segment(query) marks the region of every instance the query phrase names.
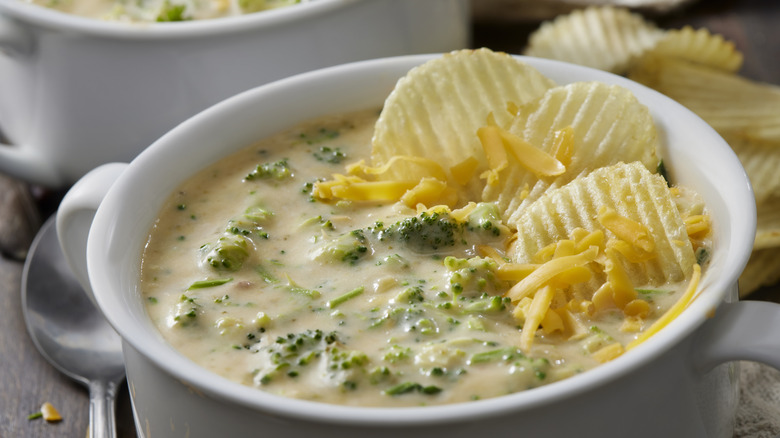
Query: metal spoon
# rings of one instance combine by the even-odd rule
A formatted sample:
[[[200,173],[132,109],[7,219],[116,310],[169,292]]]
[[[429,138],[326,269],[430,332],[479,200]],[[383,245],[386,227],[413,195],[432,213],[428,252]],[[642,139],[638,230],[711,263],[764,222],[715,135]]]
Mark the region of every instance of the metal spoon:
[[[22,282],[22,306],[28,331],[40,353],[57,369],[88,388],[90,395],[90,438],[116,437],[115,412],[115,398],[120,383],[124,380],[125,372],[120,338],[89,299],[81,287],[71,274],[58,243],[53,216],[43,226],[33,242],[24,267]]]

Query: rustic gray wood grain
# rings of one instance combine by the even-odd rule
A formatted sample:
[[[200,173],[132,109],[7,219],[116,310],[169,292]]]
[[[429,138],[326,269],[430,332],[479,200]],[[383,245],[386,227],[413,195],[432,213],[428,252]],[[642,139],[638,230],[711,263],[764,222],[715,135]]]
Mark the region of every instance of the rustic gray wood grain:
[[[27,185],[10,177],[0,174],[0,254],[18,260],[24,260],[30,245],[37,231],[41,227],[40,213]]]

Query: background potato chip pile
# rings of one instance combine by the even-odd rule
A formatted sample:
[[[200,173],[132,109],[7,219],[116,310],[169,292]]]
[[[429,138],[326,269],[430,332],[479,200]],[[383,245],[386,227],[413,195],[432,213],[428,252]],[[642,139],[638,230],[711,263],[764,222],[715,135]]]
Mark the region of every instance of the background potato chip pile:
[[[745,296],[762,286],[776,283],[780,278],[780,161],[780,87],[750,80],[737,74],[744,58],[731,42],[704,29],[695,30],[691,28],[663,30],[639,16],[624,9],[608,7],[592,7],[564,15],[544,24],[530,36],[525,54],[576,63],[620,74],[657,90],[678,101],[708,122],[729,144],[742,162],[754,188],[758,213],[758,228],[752,256],[740,280],[740,295]]]

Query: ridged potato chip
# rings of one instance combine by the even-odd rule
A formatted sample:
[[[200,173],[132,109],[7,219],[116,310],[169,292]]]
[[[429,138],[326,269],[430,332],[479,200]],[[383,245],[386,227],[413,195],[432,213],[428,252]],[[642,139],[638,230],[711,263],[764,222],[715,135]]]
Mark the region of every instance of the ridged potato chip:
[[[757,204],[760,210],[762,203],[780,202],[780,164],[780,144],[754,141],[736,136],[725,135],[724,138],[734,151],[741,162],[751,182]]]
[[[395,156],[414,156],[435,160],[449,173],[454,168],[476,158],[472,171],[476,175],[486,169],[486,159],[476,133],[491,112],[499,123],[507,123],[512,117],[506,110],[508,104],[521,105],[540,96],[555,84],[532,67],[504,53],[493,52],[487,49],[455,51],[426,63],[412,70],[400,80],[385,102],[384,107],[376,124],[372,144],[372,162],[376,167],[385,164]],[[463,190],[464,198],[479,199],[484,180],[463,177],[466,184]],[[400,180],[408,179],[403,166],[395,166],[381,178]]]
[[[522,211],[517,220],[517,237],[508,252],[516,263],[532,263],[539,252],[564,236],[572,236],[577,229],[603,232],[607,240],[626,240],[638,237],[640,233],[630,232],[623,236],[617,234],[604,225],[602,209],[606,209],[647,231],[646,255],[633,264],[623,259],[624,268],[635,286],[656,286],[689,278],[696,260],[686,227],[665,179],[661,176],[650,172],[641,162],[616,164],[596,170],[585,177],[579,178],[562,187],[549,191]],[[604,279],[594,279],[597,284]]]
[[[629,78],[655,89],[678,101],[701,117],[721,134],[736,136],[757,141],[780,142],[780,87],[756,82],[734,74],[679,59],[651,55],[645,57],[630,70]]]
[[[590,7],[583,10],[577,10],[567,15],[563,15],[550,22],[546,22],[529,37],[529,44],[525,51],[526,55],[560,60],[618,73],[623,73],[631,60],[653,46],[664,37],[664,32],[640,16],[625,9],[610,7]]]
[[[579,82],[551,89],[539,100],[520,107],[508,131],[544,152],[552,155],[557,136],[565,129],[570,128],[573,137],[572,148],[563,173],[557,176],[540,178],[510,155],[508,168],[500,173],[498,183],[486,185],[482,200],[497,202],[500,211],[508,218],[508,225],[513,226],[522,210],[549,189],[562,186],[577,177],[586,174],[596,168],[622,161],[626,162],[639,161],[649,168],[655,168],[657,164],[656,149],[658,141],[656,128],[648,109],[638,101],[632,93],[623,87],[596,82]],[[525,187],[529,188],[527,193],[518,191]]]
[[[780,281],[780,248],[777,247],[752,251],[753,252],[744,270],[739,279],[739,293],[740,297],[744,297],[755,291],[761,287],[771,285]]]
[[[743,55],[735,47],[733,42],[725,40],[722,35],[714,34],[703,28],[696,30],[689,26],[685,26],[681,29],[668,30],[662,39],[649,51],[656,55],[683,59],[704,65],[731,72],[736,72],[741,68],[743,61]]]
[[[761,204],[757,205],[757,226],[754,246],[754,250],[764,249],[776,247],[780,247],[780,196],[767,199]]]

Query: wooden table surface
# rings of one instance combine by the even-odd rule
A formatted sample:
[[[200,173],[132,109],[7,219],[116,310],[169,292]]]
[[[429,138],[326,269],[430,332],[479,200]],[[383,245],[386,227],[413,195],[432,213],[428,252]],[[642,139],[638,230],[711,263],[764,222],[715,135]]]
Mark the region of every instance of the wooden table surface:
[[[20,305],[23,262],[4,254],[0,259],[0,373],[0,438],[23,437],[85,437],[88,419],[88,396],[85,389],[60,374],[39,355],[26,332]],[[665,16],[651,17],[662,27],[675,28],[688,24],[698,27],[706,27],[732,40],[746,56],[742,74],[753,79],[780,84],[780,0],[702,0]],[[518,53],[522,51],[529,33],[539,26],[537,22],[476,22],[473,27],[473,46]],[[120,438],[135,436],[129,399],[124,385],[118,403],[118,430]],[[44,219],[54,211],[62,193],[50,193],[36,187],[30,187],[40,214]],[[63,421],[52,424],[39,420],[28,420],[26,416],[37,411],[44,401],[52,402],[62,414]],[[780,294],[775,288],[765,288],[749,298],[780,302]],[[0,184],[0,190],[7,190],[9,184]]]

